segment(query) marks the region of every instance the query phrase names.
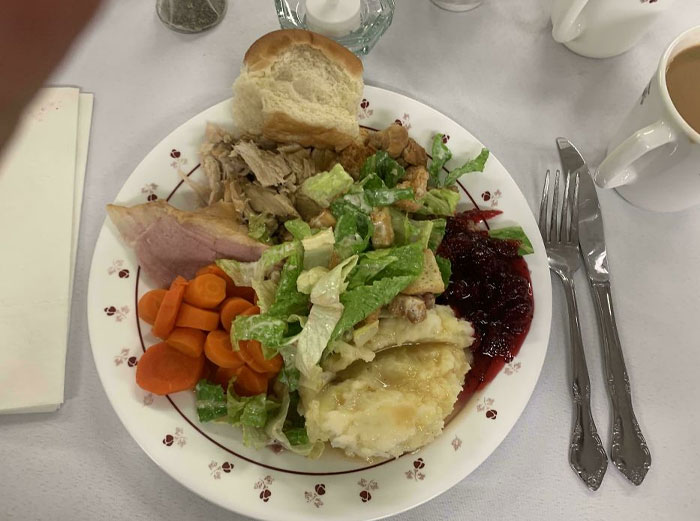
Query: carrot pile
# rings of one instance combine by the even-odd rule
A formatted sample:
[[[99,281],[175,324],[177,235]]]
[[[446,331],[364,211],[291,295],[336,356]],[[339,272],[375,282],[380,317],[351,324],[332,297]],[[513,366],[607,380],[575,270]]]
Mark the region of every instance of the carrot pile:
[[[192,389],[204,375],[226,388],[230,380],[235,377],[234,389],[240,396],[251,396],[267,392],[270,381],[279,373],[283,362],[280,354],[266,360],[259,341],[239,341],[238,350],[233,349],[230,338],[231,326],[236,317],[260,314],[253,288],[239,287],[219,268],[213,264],[199,270],[194,279],[188,281],[178,276],[168,289],[155,289],[142,296],[138,304],[138,317],[152,326],[152,334],[164,341],[148,347],[137,365],[136,382],[142,388],[155,394],[162,395]]]

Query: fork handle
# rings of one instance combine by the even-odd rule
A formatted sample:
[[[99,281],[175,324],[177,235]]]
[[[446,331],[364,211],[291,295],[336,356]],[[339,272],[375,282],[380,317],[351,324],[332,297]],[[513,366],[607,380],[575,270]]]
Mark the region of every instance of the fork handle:
[[[591,413],[590,392],[590,380],[582,340],[573,278],[572,274],[560,274],[564,285],[569,317],[573,375],[572,390],[574,409],[574,423],[569,452],[569,461],[572,468],[591,490],[598,490],[607,469],[607,456],[599,436]]]
[[[621,473],[636,485],[640,485],[651,465],[651,455],[635,416],[632,403],[630,385],[616,325],[609,282],[591,282],[592,292],[594,297],[596,313],[600,327],[600,337],[604,352],[606,378],[608,391],[612,406],[612,427],[611,460]]]

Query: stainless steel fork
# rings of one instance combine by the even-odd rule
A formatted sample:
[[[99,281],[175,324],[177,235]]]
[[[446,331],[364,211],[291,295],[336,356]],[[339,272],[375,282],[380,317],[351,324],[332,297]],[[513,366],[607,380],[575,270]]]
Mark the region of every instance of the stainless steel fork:
[[[569,319],[573,372],[572,388],[574,407],[574,424],[569,453],[569,461],[572,468],[591,490],[598,490],[607,468],[608,461],[591,413],[590,398],[590,381],[583,346],[578,313],[573,276],[581,264],[578,236],[578,203],[579,181],[578,173],[566,175],[561,213],[558,212],[560,173],[557,169],[555,174],[550,215],[548,211],[549,202],[550,171],[547,170],[540,209],[539,226],[547,252],[550,269],[560,277],[565,290]]]

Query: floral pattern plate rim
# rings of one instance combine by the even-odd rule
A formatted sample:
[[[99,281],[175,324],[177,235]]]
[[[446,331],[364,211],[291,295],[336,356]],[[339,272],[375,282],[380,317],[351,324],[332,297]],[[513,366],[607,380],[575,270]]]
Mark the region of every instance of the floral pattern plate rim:
[[[138,297],[150,288],[142,277],[134,254],[122,244],[112,223],[105,221],[93,254],[88,293],[88,316],[91,345],[99,376],[112,406],[129,433],[158,466],[189,489],[224,508],[258,519],[289,521],[332,518],[338,521],[353,519],[377,519],[405,511],[435,497],[468,476],[498,447],[522,413],[539,377],[548,344],[551,316],[551,285],[545,252],[533,214],[513,179],[492,154],[484,172],[464,176],[461,207],[497,208],[505,212],[493,221],[496,226],[519,222],[534,244],[535,253],[527,258],[532,278],[535,312],[531,329],[519,354],[486,389],[474,395],[434,442],[416,452],[393,460],[368,463],[347,458],[332,449],[314,462],[273,447],[257,451],[243,447],[239,433],[230,426],[198,423],[192,393],[179,393],[166,397],[154,396],[139,389],[134,383],[134,372],[144,348],[156,341],[135,317]],[[197,153],[207,121],[231,127],[228,99],[191,118],[152,149],[126,181],[115,202],[130,205],[167,197],[178,207],[191,208],[197,205],[197,195],[179,180],[186,174],[196,181],[199,177]],[[456,122],[415,100],[383,89],[367,86],[358,113],[362,124],[377,129],[396,121],[409,128],[412,136],[426,148],[435,132],[443,133],[455,155],[451,166],[477,154],[482,144]]]

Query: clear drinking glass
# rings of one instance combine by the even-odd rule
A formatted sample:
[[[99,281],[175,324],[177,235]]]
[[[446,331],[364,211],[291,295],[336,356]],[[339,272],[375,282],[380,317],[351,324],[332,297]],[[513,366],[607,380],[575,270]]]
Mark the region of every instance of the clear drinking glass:
[[[434,4],[441,8],[452,11],[467,11],[475,8],[482,4],[482,0],[431,0]]]
[[[167,27],[175,31],[185,33],[197,33],[211,28],[218,24],[224,17],[227,7],[227,0],[157,0],[156,8],[158,16]]]
[[[335,38],[334,39],[357,55],[366,55],[374,46],[391,24],[395,7],[395,0],[361,0],[361,26],[356,30],[344,36]],[[305,0],[274,0],[280,25],[284,29],[307,29],[306,17]]]

